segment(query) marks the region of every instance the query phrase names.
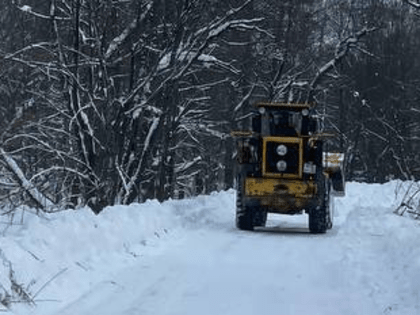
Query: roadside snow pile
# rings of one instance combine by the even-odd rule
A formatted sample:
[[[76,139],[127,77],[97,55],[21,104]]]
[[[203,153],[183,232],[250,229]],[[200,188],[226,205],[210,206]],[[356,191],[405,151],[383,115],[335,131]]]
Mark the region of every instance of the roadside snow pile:
[[[418,241],[420,237],[420,222],[407,217],[402,217],[395,214],[395,210],[404,199],[405,193],[408,182],[394,181],[384,184],[373,184],[351,183],[347,185],[346,197],[342,199],[338,198],[336,205],[340,214],[347,213],[344,217],[340,215],[342,222],[338,232],[338,240],[347,253],[343,262],[354,270],[353,277],[355,283],[363,283],[367,295],[382,305],[388,305],[383,310],[383,314],[419,314],[420,306],[418,302],[420,298],[419,282],[420,278],[420,249]],[[377,265],[373,270],[369,266],[373,262]]]
[[[24,302],[23,294],[31,296],[38,309],[44,310],[38,314],[47,314],[49,307],[56,309],[63,299],[72,300],[106,277],[110,273],[134,263],[144,255],[155,255],[184,237],[182,231],[189,229],[216,228],[229,221],[232,226],[233,205],[232,201],[235,191],[231,190],[207,196],[201,196],[188,200],[168,201],[161,204],[155,200],[149,200],[142,204],[133,204],[129,206],[115,206],[106,208],[98,217],[87,207],[76,211],[66,211],[38,216],[30,209],[22,209],[14,213],[13,218],[4,217],[1,223],[4,227],[0,232],[0,312],[7,307],[17,308],[11,301]]]

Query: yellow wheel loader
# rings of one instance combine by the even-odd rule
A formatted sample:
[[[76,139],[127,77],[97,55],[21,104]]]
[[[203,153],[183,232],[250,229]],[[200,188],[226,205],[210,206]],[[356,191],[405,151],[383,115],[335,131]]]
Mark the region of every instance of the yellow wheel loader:
[[[236,139],[237,150],[236,179],[237,193],[236,226],[242,230],[252,230],[256,227],[266,225],[267,213],[273,213],[293,215],[307,212],[309,217],[309,229],[311,233],[324,233],[333,226],[333,196],[343,196],[345,191],[345,183],[343,171],[344,154],[336,152],[326,152],[324,145],[327,137],[335,136],[321,132],[320,120],[314,113],[314,107],[310,104],[257,103],[252,114],[252,130],[246,131],[232,131],[231,133]]]

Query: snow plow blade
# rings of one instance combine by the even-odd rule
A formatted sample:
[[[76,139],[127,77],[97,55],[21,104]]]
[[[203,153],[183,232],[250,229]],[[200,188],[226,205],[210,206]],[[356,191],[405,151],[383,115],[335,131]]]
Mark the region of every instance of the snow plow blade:
[[[332,194],[336,196],[345,196],[345,182],[343,166],[344,162],[344,153],[330,152],[323,152],[323,164],[324,170],[329,176],[331,180],[332,186]]]

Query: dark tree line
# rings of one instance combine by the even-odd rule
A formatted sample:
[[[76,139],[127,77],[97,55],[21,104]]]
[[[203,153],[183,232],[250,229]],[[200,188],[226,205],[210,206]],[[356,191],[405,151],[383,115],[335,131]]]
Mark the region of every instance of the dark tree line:
[[[394,178],[408,179],[420,177],[419,124],[419,70],[420,60],[417,52],[419,47],[419,20],[409,6],[399,2],[375,1],[369,4],[360,5],[351,10],[353,23],[367,23],[376,28],[371,37],[365,38],[363,50],[353,55],[340,68],[342,86],[329,95],[327,103],[339,110],[336,114],[342,122],[337,125],[345,138],[340,146],[348,152],[347,169],[348,178],[379,182]]]
[[[5,0],[0,5],[0,200],[4,206],[27,204],[43,209],[57,209],[88,204],[96,213],[108,205],[155,198],[165,200],[232,187],[234,146],[229,130],[247,127],[249,111],[255,101],[316,101],[327,127],[339,133],[341,140],[330,145],[347,153],[346,170],[349,179],[383,181],[391,177],[408,178],[419,175],[419,60],[418,56],[420,23],[416,14],[417,1],[337,1],[211,0],[140,0],[122,1],[100,0]]]

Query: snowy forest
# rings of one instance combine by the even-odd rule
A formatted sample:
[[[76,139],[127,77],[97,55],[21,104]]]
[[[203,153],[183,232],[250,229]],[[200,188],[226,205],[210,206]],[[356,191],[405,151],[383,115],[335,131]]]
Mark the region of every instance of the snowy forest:
[[[3,207],[13,208],[23,204],[46,211],[52,211],[89,205],[96,214],[109,205],[139,202],[154,198],[160,201],[207,193],[232,187],[235,146],[229,131],[247,127],[250,109],[256,101],[316,102],[327,127],[339,135],[338,142],[331,144],[347,154],[345,169],[348,181],[383,182],[393,178],[420,180],[420,2],[383,0],[205,0],[5,0],[0,2],[0,199]]]

